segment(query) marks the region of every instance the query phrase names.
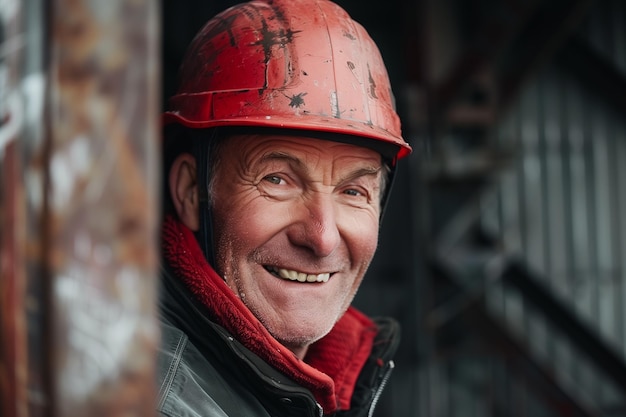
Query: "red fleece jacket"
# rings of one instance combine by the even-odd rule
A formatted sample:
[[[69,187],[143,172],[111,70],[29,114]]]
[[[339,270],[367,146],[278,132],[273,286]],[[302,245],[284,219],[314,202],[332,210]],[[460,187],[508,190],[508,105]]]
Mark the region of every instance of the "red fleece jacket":
[[[304,361],[298,359],[294,354],[272,337],[266,329],[206,261],[192,231],[171,217],[167,217],[164,222],[162,232],[163,256],[174,272],[209,310],[216,322],[225,328],[244,345],[264,360],[312,392],[326,414],[331,414],[340,409],[346,410],[350,408],[350,402],[358,375],[370,354],[376,332],[375,324],[367,317],[352,307],[339,320],[328,335],[310,346]]]

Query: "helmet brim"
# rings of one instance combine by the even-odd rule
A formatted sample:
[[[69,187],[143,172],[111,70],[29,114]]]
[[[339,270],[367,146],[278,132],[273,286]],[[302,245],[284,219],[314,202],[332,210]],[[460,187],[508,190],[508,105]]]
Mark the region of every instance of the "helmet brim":
[[[353,136],[355,140],[350,142],[359,145],[358,138],[369,139],[389,145],[388,149],[395,150],[382,152],[394,162],[407,156],[411,153],[411,148],[404,140],[393,135],[389,132],[374,125],[366,125],[359,121],[311,115],[302,116],[302,120],[294,120],[293,114],[285,118],[280,115],[268,115],[264,117],[253,116],[205,121],[190,120],[174,112],[165,112],[162,117],[163,126],[174,124],[179,124],[189,128],[196,129],[219,127],[258,127],[313,132],[334,133],[342,137]],[[363,146],[370,147],[371,141],[363,141]]]

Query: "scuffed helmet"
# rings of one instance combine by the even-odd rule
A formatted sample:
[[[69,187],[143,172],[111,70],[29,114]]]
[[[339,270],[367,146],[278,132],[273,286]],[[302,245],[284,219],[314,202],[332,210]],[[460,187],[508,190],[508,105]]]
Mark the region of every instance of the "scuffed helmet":
[[[249,2],[231,7],[210,20],[195,37],[186,54],[179,73],[179,90],[169,101],[169,109],[164,115],[164,124],[178,123],[189,128],[205,128],[223,126],[255,126],[335,133],[387,143],[396,146],[394,161],[409,154],[412,150],[403,138],[387,72],[377,47],[362,26],[350,18],[342,8],[328,0],[267,0]]]

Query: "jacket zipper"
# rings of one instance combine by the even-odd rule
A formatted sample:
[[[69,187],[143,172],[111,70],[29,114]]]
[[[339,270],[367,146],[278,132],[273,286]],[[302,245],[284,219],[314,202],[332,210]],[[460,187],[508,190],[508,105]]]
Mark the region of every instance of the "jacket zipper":
[[[379,385],[373,397],[368,414],[368,417],[373,417],[374,410],[386,385],[395,366],[395,365],[392,359],[388,363],[380,384]]]

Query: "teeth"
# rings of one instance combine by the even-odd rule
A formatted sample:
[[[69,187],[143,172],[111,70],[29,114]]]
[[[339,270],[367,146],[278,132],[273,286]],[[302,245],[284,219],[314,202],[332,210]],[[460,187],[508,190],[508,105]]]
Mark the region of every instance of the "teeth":
[[[276,275],[281,278],[293,281],[304,282],[327,282],[330,277],[330,273],[314,274],[307,274],[293,270],[289,270],[281,268],[268,267],[268,269]]]

